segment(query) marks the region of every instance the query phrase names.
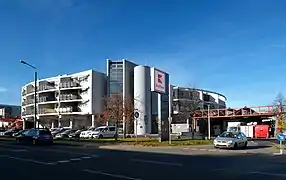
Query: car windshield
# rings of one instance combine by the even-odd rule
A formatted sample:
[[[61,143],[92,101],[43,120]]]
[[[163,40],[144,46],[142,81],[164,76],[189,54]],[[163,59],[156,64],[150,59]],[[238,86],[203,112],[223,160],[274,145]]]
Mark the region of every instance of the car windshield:
[[[82,130],[77,130],[75,133],[77,134],[78,133],[82,132]]]
[[[100,132],[104,129],[106,128],[103,127],[99,127],[101,128],[97,128],[93,131],[97,132]]]
[[[87,130],[89,131],[93,131],[97,128],[94,127],[91,127]]]
[[[236,138],[237,137],[237,133],[231,132],[225,132],[220,135],[219,136],[219,137],[232,138]]]

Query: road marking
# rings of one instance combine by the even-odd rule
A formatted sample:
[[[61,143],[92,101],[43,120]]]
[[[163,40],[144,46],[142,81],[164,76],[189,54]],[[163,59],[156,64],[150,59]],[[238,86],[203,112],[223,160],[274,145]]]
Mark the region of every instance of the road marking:
[[[104,172],[97,171],[86,169],[85,169],[82,171],[94,174],[98,174],[112,177],[117,178],[123,179],[136,180],[142,180],[139,178],[135,178],[122,175],[113,174]]]
[[[286,177],[286,174],[283,174],[271,173],[257,172],[251,172],[251,174],[256,174],[260,175],[273,176],[282,177]]]
[[[142,159],[132,159],[132,161],[139,162],[148,163],[159,164],[163,165],[176,166],[184,166],[182,164],[176,163],[163,162],[159,161],[144,160]]]
[[[71,161],[67,160],[61,160],[56,162],[60,163],[69,163]]]
[[[207,151],[213,152],[216,152],[218,150],[214,149],[211,149]]]
[[[80,161],[82,159],[78,158],[74,158],[70,159],[70,161]]]
[[[28,149],[33,150],[47,151],[47,152],[51,151],[49,152],[65,153],[77,155],[86,156],[99,157],[99,156],[95,154],[81,153],[69,151],[63,150],[53,149],[49,149],[39,148],[33,147],[29,148],[27,147]],[[12,147],[16,148],[15,147],[19,148],[19,146],[13,145],[6,145],[0,144],[0,146]],[[1,147],[0,149],[1,151]]]
[[[29,150],[21,149],[15,149],[17,150],[12,150],[10,151],[17,152],[27,152]]]
[[[10,149],[4,148],[0,148],[0,150],[6,151],[17,152],[25,152],[28,150],[22,149]]]
[[[92,157],[87,156],[85,157],[80,157],[83,159],[90,159]]]
[[[206,151],[208,149],[198,149],[201,151]]]
[[[49,165],[54,165],[54,163],[50,163],[39,161],[38,161],[31,159],[27,159],[21,158],[10,156],[4,155],[0,155],[0,157],[11,159],[12,159],[24,162],[29,162],[38,164]]]

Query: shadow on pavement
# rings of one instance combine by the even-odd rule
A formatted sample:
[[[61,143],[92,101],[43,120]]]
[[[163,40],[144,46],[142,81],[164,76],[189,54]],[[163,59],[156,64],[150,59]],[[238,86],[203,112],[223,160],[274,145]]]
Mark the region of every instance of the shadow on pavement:
[[[276,180],[285,179],[285,175],[286,167],[282,165],[286,160],[285,156],[276,156],[261,154],[234,154],[222,153],[198,154],[190,151],[188,154],[180,154],[180,149],[177,154],[168,154],[162,150],[153,151],[152,149],[148,152],[137,151],[119,150],[88,148],[71,148],[65,142],[66,151],[71,150],[75,153],[96,154],[97,158],[89,158],[72,162],[68,160],[76,157],[71,156],[72,153],[60,153],[45,151],[38,148],[34,150],[23,152],[13,152],[2,150],[0,157],[1,165],[0,163],[1,173],[1,178],[18,179],[31,179],[35,177],[41,177],[41,179],[51,179],[55,180],[64,178],[72,180],[85,179],[95,179],[106,180],[111,179],[118,180],[122,179],[137,180],[186,180],[190,179],[213,180],[219,179],[220,180],[252,180],[256,179],[263,180],[275,179]],[[54,162],[62,160],[61,162],[55,165],[39,164],[39,162]],[[15,167],[22,167],[17,169],[17,173],[15,173]],[[30,169],[33,169],[33,173],[31,173]],[[56,143],[55,146],[62,144]]]
[[[246,150],[259,149],[269,148],[273,146],[267,146],[265,145],[261,146],[263,145],[259,145],[257,146],[249,146],[246,148],[244,149]]]

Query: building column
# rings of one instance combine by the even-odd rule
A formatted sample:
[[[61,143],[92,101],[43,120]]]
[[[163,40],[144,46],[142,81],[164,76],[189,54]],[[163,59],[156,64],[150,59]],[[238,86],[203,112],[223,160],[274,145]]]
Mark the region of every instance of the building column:
[[[73,119],[70,119],[69,126],[71,128],[73,128]]]
[[[39,128],[40,122],[39,124],[39,120],[37,121],[36,122],[36,128]]]
[[[27,120],[23,119],[23,130],[26,129],[26,121]]]
[[[58,127],[61,127],[61,119],[59,119],[58,122]]]
[[[92,114],[92,119],[91,126],[94,127],[95,127],[95,116],[96,115]]]
[[[61,120],[62,116],[60,114],[58,117],[58,127],[61,127]]]
[[[54,120],[52,120],[51,124],[51,128],[54,128],[55,126]]]

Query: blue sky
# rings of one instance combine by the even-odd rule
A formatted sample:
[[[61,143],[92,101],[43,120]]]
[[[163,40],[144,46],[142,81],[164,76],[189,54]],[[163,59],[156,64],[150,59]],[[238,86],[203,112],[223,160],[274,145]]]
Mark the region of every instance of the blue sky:
[[[286,93],[285,73],[286,61],[286,1],[280,0],[243,0],[239,1],[219,0],[147,0],[141,1],[124,0],[0,0],[0,57],[1,61],[0,82],[0,103],[20,104],[20,87],[33,79],[33,71],[19,63],[19,59],[24,59],[38,68],[40,78],[91,69],[105,72],[106,59],[128,59],[140,64],[155,66],[170,73],[171,83],[178,85],[187,86],[194,83],[197,88],[203,88],[219,92],[226,95],[228,99],[228,106],[261,105],[271,104],[278,92]]]

